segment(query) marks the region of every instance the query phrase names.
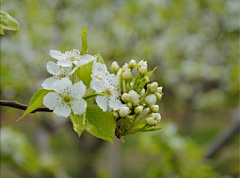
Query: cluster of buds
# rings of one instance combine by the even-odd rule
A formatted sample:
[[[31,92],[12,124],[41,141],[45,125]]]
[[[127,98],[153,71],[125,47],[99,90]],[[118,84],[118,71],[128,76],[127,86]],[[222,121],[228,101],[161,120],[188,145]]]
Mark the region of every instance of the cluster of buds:
[[[123,105],[120,109],[112,112],[113,116],[117,121],[117,127],[116,134],[120,139],[125,135],[132,134],[136,132],[155,130],[160,127],[155,127],[160,123],[161,117],[159,111],[159,107],[160,106],[156,105],[157,100],[161,100],[163,94],[161,85],[159,87],[157,82],[155,82],[148,84],[151,76],[154,71],[148,71],[147,61],[142,60],[138,63],[132,59],[129,63],[125,63],[121,69],[117,63],[118,62],[113,62],[111,66],[112,71],[119,76],[119,82],[121,92],[120,99]]]

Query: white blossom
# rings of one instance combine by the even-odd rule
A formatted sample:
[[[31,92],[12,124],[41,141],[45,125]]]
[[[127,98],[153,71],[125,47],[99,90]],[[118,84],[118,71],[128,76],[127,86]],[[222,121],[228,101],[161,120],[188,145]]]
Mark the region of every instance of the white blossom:
[[[124,106],[120,108],[119,113],[120,117],[126,117],[129,113],[129,108],[125,106]]]
[[[156,103],[157,99],[155,95],[153,94],[148,95],[145,99],[145,102],[150,106],[154,105]]]
[[[133,104],[134,105],[138,105],[139,101],[140,95],[137,94],[134,90],[130,90],[129,93],[131,97],[130,99]]]
[[[147,61],[142,60],[137,64],[138,68],[145,67],[147,68]]]
[[[103,96],[98,96],[96,97],[96,101],[98,105],[103,111],[108,111],[108,105],[111,109],[116,110],[120,109],[123,105],[119,99],[120,97],[119,77],[114,75],[115,74],[110,74],[107,70],[107,69],[106,65],[99,63],[93,63],[92,74],[91,73],[92,80],[90,84],[91,88],[93,88],[96,92],[106,94]]]
[[[157,105],[152,105],[151,108],[152,112],[157,113],[159,110],[159,106]]]
[[[86,91],[86,87],[81,80],[80,82],[73,84],[72,86],[72,82],[68,79],[66,78],[62,78],[62,79],[57,81],[53,84],[53,88],[54,92],[50,92],[45,96],[43,100],[43,104],[50,109],[52,109],[54,113],[58,115],[59,116],[68,117],[71,113],[72,110],[74,114],[82,115],[86,110],[87,105],[86,101],[82,98],[84,95]]]
[[[135,114],[140,115],[141,114],[143,110],[143,106],[137,106],[134,110]]]
[[[96,60],[97,59],[93,56],[88,54],[82,55],[80,55],[80,51],[74,49],[70,51],[66,51],[65,53],[61,53],[60,51],[56,50],[50,50],[49,54],[50,54],[51,57],[58,60],[57,64],[61,65],[62,66],[73,64],[76,65],[76,66],[73,71],[73,72],[79,67],[92,61]]]
[[[70,62],[69,66],[61,66],[51,61],[49,61],[46,66],[48,72],[54,76],[51,77],[46,79],[42,84],[42,86],[44,89],[51,90],[53,89],[53,86],[54,82],[63,78],[69,78],[72,67],[72,65]]]
[[[153,118],[154,117],[157,121],[157,123],[160,123],[161,119],[161,117],[160,113],[153,113],[151,114]]]

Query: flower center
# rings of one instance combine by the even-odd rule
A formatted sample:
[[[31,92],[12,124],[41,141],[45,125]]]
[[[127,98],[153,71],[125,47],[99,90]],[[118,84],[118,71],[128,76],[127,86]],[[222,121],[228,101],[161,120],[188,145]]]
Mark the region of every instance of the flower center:
[[[62,96],[62,98],[65,103],[69,104],[69,102],[73,99],[68,95],[64,95],[66,96]]]

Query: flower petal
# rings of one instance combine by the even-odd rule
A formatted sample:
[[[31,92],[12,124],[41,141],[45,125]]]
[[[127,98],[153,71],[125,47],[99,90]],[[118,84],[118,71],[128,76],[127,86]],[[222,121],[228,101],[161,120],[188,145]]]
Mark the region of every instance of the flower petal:
[[[68,117],[71,113],[71,108],[66,104],[64,103],[60,105],[55,108],[53,112],[54,113],[59,116]]]
[[[54,77],[49,77],[51,78],[47,78],[42,84],[42,86],[44,89],[51,90],[53,89],[53,85],[55,81],[56,83],[57,79]]]
[[[62,101],[62,99],[57,93],[53,92],[49,92],[44,98],[43,100],[43,104],[48,108],[53,110],[54,109],[58,106],[61,105]]]
[[[49,61],[46,66],[47,70],[50,74],[57,75],[59,75],[61,73],[60,68],[57,64],[51,61]]]
[[[71,103],[71,107],[74,113],[74,114],[78,114],[81,115],[86,111],[87,103],[84,99],[81,98],[80,100],[76,99],[72,100]]]
[[[70,88],[70,94],[73,98],[80,99],[83,97],[86,91],[86,87],[82,81],[81,81],[77,83],[76,83],[71,87]]]
[[[91,88],[93,89],[97,92],[103,92],[105,88],[104,82],[100,80],[96,79],[92,79],[92,81],[90,83]]]
[[[121,107],[126,106],[122,104],[120,100],[116,99],[114,100],[109,100],[109,107],[113,109],[114,110],[119,110]]]
[[[96,99],[96,101],[98,105],[104,112],[107,111],[108,101],[107,96],[97,96]]]
[[[50,50],[50,52],[49,53],[52,58],[59,60],[66,60],[66,56],[59,51],[57,50]]]
[[[62,94],[68,92],[71,86],[72,86],[72,82],[67,78],[63,78],[60,80],[56,81],[53,85],[53,89],[58,93]]]
[[[60,66],[65,67],[72,67],[72,62],[69,60],[60,60],[56,63]]]

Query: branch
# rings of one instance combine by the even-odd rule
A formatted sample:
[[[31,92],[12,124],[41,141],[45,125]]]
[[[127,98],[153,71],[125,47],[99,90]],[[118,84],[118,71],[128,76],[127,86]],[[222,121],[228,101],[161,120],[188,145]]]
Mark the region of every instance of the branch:
[[[5,106],[15,108],[22,110],[26,110],[28,106],[29,105],[26,105],[19,103],[15,101],[0,100],[0,106]],[[31,112],[31,113],[40,112],[53,112],[53,111],[45,107],[39,107],[39,108]]]

